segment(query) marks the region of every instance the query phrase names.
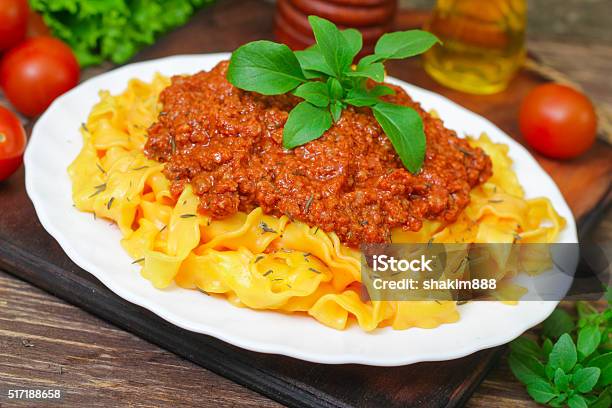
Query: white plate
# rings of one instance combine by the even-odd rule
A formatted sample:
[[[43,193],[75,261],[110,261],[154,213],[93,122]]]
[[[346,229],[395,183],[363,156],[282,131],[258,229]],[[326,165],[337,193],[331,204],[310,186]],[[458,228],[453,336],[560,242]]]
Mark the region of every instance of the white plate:
[[[174,286],[166,290],[157,290],[139,274],[138,268],[119,245],[121,237],[117,228],[102,220],[94,221],[91,214],[79,212],[72,206],[70,181],[66,169],[79,152],[82,144],[78,129],[98,99],[98,91],[106,89],[116,94],[124,90],[130,77],[151,80],[156,71],[166,75],[189,73],[210,69],[229,54],[211,54],[207,55],[177,56],[128,65],[89,80],[58,98],[36,123],[25,156],[27,190],[42,224],[75,263],[98,278],[106,286],[122,298],[146,308],[168,321],[185,329],[210,335],[242,348],[260,352],[281,354],[309,361],[323,363],[355,363],[386,366],[453,359],[508,342],[547,317],[556,306],[556,302],[521,302],[515,307],[493,302],[471,303],[460,306],[461,321],[431,329],[413,329],[396,332],[387,327],[368,334],[353,326],[344,332],[330,329],[311,318],[238,308],[223,300]],[[426,109],[436,109],[447,126],[461,134],[478,135],[484,131],[495,141],[509,145],[515,169],[528,197],[543,196],[550,198],[555,208],[569,222],[560,237],[560,242],[577,242],[575,223],[571,212],[555,184],[527,151],[490,122],[439,95],[397,80],[392,81],[404,87]]]

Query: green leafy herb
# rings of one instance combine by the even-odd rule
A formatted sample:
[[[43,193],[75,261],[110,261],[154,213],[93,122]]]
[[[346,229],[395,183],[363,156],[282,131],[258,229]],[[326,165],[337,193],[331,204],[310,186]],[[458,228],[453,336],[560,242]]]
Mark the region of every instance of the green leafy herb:
[[[114,0],[110,1],[92,0],[29,0],[30,7],[41,15],[53,34],[67,43],[73,50],[81,66],[98,64],[105,60],[120,64],[124,63],[143,47],[154,43],[161,34],[186,23],[191,15],[202,6],[212,3],[212,0],[179,0],[159,1],[137,0]]]
[[[543,324],[542,329],[543,334],[547,337],[555,339],[560,337],[563,333],[567,333],[571,332],[574,327],[574,323],[572,318],[565,310],[561,309],[556,309]]]
[[[332,126],[332,117],[329,110],[315,106],[308,102],[301,102],[291,111],[285,125],[283,145],[286,149],[291,149],[309,142],[321,136],[327,130]]]
[[[295,55],[286,45],[264,40],[260,40],[246,44],[237,49],[232,55],[227,75],[228,80],[237,87],[249,91],[254,91],[266,95],[275,95],[287,93],[306,81],[299,62]]]
[[[421,54],[425,52],[439,41],[436,36],[430,33],[417,30],[410,30],[412,31],[397,32],[384,34],[379,40],[375,47],[375,55],[379,56],[379,59],[403,59]]]
[[[291,92],[304,101],[296,105],[290,112],[283,131],[283,148],[292,149],[319,138],[335,123],[341,119],[343,111],[348,105],[371,108],[376,119],[392,143],[404,166],[413,173],[419,172],[423,162],[425,151],[425,138],[422,120],[416,111],[411,108],[385,102],[379,98],[395,93],[392,88],[382,85],[372,85],[368,80],[378,83],[383,82],[385,73],[384,62],[389,59],[402,59],[423,53],[439,40],[433,35],[419,30],[392,33],[383,35],[375,46],[375,54],[362,58],[355,67],[354,60],[362,48],[363,40],[360,32],[354,29],[340,30],[331,22],[315,15],[308,18],[317,43],[305,50],[293,52],[286,46],[268,41],[255,41],[242,46],[232,54],[227,75],[228,81],[238,88],[267,95],[278,95]]]
[[[294,91],[294,95],[295,95],[303,99],[307,102],[318,107],[326,108],[329,105],[330,101],[329,91],[327,85],[321,82],[308,82],[301,85]]]
[[[520,337],[510,344],[511,350],[508,360],[511,371],[525,385],[530,396],[537,402],[553,407],[584,408],[582,407],[609,408],[612,404],[612,352],[610,347],[612,311],[609,302],[606,310],[600,311],[591,304],[584,302],[576,302],[577,318],[562,309],[555,310],[542,326],[543,341],[541,346],[535,341],[525,336]],[[555,343],[550,339],[557,339]]]
[[[418,171],[423,163],[425,152],[425,139],[422,120],[416,111],[410,108],[403,106],[380,102],[373,106],[374,115],[391,141],[395,149],[398,153],[405,167],[415,174]]]

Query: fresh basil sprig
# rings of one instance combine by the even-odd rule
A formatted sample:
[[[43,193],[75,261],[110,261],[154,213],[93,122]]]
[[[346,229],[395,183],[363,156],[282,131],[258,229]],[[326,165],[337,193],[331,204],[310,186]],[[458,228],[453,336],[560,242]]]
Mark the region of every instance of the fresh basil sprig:
[[[528,394],[537,402],[553,407],[588,408],[608,408],[612,405],[612,329],[609,325],[612,321],[612,299],[608,296],[608,307],[600,312],[587,302],[577,302],[577,320],[562,309],[555,310],[542,326],[542,345],[525,336],[520,337],[510,344],[511,352],[508,360],[510,368],[519,381],[526,385]],[[608,294],[612,293],[608,288]]]
[[[267,95],[278,95],[290,92],[303,99],[290,113],[283,132],[283,146],[287,149],[295,148],[320,137],[336,122],[341,118],[342,112],[348,105],[371,108],[376,119],[390,140],[405,167],[414,174],[422,168],[425,152],[425,134],[422,120],[416,111],[410,108],[382,101],[379,97],[395,93],[392,89],[384,85],[377,85],[370,89],[366,85],[368,78],[379,83],[383,81],[385,73],[384,62],[390,59],[402,59],[423,53],[439,41],[434,35],[420,30],[415,30],[385,34],[377,42],[374,54],[364,57],[354,66],[354,60],[362,48],[363,42],[361,33],[356,29],[339,30],[332,22],[316,16],[310,16],[309,20],[317,43],[305,50],[293,52],[287,46],[269,41],[256,41],[243,45],[233,52],[227,74],[228,81],[238,88]]]

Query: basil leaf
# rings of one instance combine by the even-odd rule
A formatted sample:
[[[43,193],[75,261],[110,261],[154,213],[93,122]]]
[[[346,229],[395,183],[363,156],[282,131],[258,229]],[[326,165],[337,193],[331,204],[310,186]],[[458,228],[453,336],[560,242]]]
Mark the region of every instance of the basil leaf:
[[[410,172],[415,173],[419,171],[423,163],[425,155],[425,138],[423,121],[416,111],[408,107],[382,102],[380,102],[372,107],[373,112],[376,119],[392,143],[402,162]]]
[[[360,107],[367,106],[373,106],[380,102],[380,99],[370,96],[366,93],[360,93],[350,90],[347,96],[344,100],[344,102],[354,106]]]
[[[362,47],[363,41],[362,35],[360,31],[351,27],[350,29],[346,29],[341,31],[349,46],[351,58],[351,63],[353,58],[358,54]]]
[[[392,94],[396,91],[386,86],[378,85],[373,88],[369,90],[362,87],[357,87],[351,88],[347,94],[347,96],[344,100],[345,103],[358,107],[371,106],[381,102],[377,97]]]
[[[539,379],[532,383],[527,386],[527,391],[529,394],[536,402],[544,404],[546,403],[556,396],[558,396],[554,389],[546,380]]]
[[[554,383],[558,390],[562,391],[566,391],[569,389],[570,377],[570,376],[565,374],[565,373],[562,369],[558,368],[555,373],[554,379]]]
[[[330,108],[332,119],[334,123],[338,121],[341,117],[342,111],[344,107],[342,103],[340,101],[336,100],[331,104]]]
[[[299,62],[291,50],[286,45],[262,40],[249,43],[240,47],[232,53],[227,74],[228,81],[238,88],[267,95],[279,95],[290,91],[305,81]]]
[[[304,50],[294,52],[303,70],[306,77],[310,79],[315,78],[320,78],[322,73],[328,76],[333,76],[334,74],[333,70],[328,65],[320,51],[319,46],[316,44]]]
[[[378,62],[384,59],[384,58],[378,55],[374,54],[363,57],[360,61],[359,60],[358,67],[362,66],[366,66],[376,62]]]
[[[291,111],[283,129],[283,147],[287,149],[292,149],[316,139],[323,135],[332,125],[332,120],[330,112],[326,109],[317,107],[307,102],[301,102]]]
[[[332,77],[333,78],[329,78],[327,82],[327,86],[329,91],[330,98],[334,100],[338,100],[342,98],[344,90],[341,83],[337,79]]]
[[[509,366],[512,372],[518,380],[527,385],[534,382],[539,379],[545,379],[546,377],[544,366],[534,357],[530,355],[511,353],[508,359]]]
[[[346,75],[352,77],[362,77],[369,78],[377,82],[382,82],[384,79],[385,72],[383,64],[379,62],[364,66],[358,66],[356,71],[350,71],[346,72]]]
[[[569,334],[566,333],[562,335],[554,346],[549,356],[549,360],[548,365],[554,369],[560,368],[566,372],[570,372],[576,363],[577,361],[577,352],[573,340]]]
[[[516,339],[510,343],[511,352],[524,354],[531,355],[535,357],[540,357],[542,353],[540,348],[535,341],[523,336]]]
[[[346,70],[347,71],[352,62],[353,58],[352,51],[346,38],[334,24],[327,20],[311,14],[308,18],[321,53],[336,77],[340,78]]]
[[[316,106],[321,107],[327,107],[330,102],[328,88],[325,83],[319,82],[308,82],[301,85],[294,91],[294,95],[299,97]]]
[[[600,343],[601,339],[601,334],[598,327],[594,326],[586,326],[579,330],[577,344],[577,349],[580,354],[581,360],[589,356],[596,350]]]
[[[401,59],[411,57],[425,52],[435,44],[440,42],[436,36],[428,32],[420,30],[412,30],[408,31],[388,33],[380,37],[375,47],[375,54],[383,59]]]
[[[572,380],[575,389],[583,393],[586,393],[591,391],[597,382],[600,376],[601,372],[600,368],[594,367],[588,367],[581,369],[577,370],[573,375]]]
[[[369,89],[369,94],[372,96],[376,96],[376,97],[380,96],[391,95],[395,94],[395,90],[387,86],[383,85],[377,85],[370,90]]]
[[[575,394],[568,399],[567,403],[570,408],[588,408],[588,404],[582,396]]]
[[[544,322],[542,328],[542,334],[547,337],[553,338],[555,339],[560,337],[564,333],[569,333],[573,330],[574,326],[574,322],[571,316],[565,311],[561,309],[555,309],[552,313]]]

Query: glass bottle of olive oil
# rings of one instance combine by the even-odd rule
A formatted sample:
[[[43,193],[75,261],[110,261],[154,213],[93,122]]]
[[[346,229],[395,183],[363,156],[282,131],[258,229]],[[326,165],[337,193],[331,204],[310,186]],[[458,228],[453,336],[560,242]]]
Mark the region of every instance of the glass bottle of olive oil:
[[[524,61],[525,53],[526,0],[437,0],[437,5],[430,20],[425,28],[439,37],[443,44],[434,46],[424,57],[424,65],[427,72],[440,83],[451,88],[475,94],[490,94],[503,91]]]

